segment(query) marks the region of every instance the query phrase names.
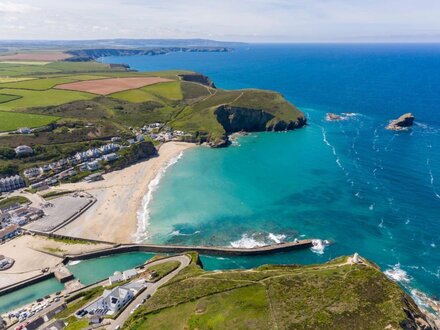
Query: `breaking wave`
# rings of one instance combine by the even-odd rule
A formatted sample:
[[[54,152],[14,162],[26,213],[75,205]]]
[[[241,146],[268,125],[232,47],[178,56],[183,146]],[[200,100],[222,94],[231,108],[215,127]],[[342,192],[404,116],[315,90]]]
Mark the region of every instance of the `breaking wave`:
[[[200,231],[198,230],[192,233],[187,233],[189,234],[182,233],[178,230],[176,230],[172,232],[168,235],[171,236],[192,236],[200,233]]]
[[[316,239],[312,240],[312,242],[313,246],[311,247],[311,251],[318,254],[324,254],[325,248],[329,245],[329,241],[325,240]]]
[[[384,274],[391,279],[402,284],[408,283],[411,281],[411,277],[407,274],[407,272],[400,268],[400,263],[396,263],[391,269],[384,270]]]
[[[169,160],[158,172],[154,179],[149,182],[147,194],[144,197],[142,201],[142,205],[141,209],[137,212],[137,223],[138,221],[137,231],[135,235],[135,242],[139,243],[148,238],[147,228],[149,224],[150,214],[149,206],[153,198],[153,194],[158,188],[161,180],[167,169],[177,163],[183,155],[183,152],[180,152],[177,156]]]
[[[281,243],[286,239],[286,235],[282,234],[276,234],[270,233],[266,236],[261,234],[243,234],[239,240],[234,241],[229,244],[235,248],[253,248],[265,246],[272,244],[276,244]]]

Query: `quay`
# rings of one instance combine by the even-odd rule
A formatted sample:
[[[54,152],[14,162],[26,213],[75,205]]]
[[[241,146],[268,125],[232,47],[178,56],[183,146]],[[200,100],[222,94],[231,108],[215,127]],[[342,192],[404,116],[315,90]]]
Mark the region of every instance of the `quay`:
[[[66,264],[69,261],[82,260],[122,253],[133,252],[173,253],[181,253],[191,251],[197,252],[202,255],[237,256],[251,256],[264,255],[285,252],[309,248],[313,246],[313,240],[309,239],[304,240],[299,240],[292,242],[287,242],[252,248],[240,248],[213,246],[197,246],[175,245],[138,244],[125,244],[115,245],[114,247],[105,249],[76,255],[70,254],[64,255]]]

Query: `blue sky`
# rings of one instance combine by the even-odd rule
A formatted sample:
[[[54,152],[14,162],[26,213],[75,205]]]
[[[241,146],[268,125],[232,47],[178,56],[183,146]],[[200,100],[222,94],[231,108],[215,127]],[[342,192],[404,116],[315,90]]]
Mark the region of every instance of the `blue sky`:
[[[406,41],[440,41],[440,0],[434,0],[250,0],[78,0],[0,0],[0,39],[83,39],[106,38],[203,38],[257,42],[337,42]]]

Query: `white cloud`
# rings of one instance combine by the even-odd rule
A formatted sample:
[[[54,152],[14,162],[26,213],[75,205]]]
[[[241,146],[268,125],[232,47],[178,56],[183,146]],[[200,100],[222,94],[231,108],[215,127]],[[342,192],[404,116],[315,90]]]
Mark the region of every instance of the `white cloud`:
[[[315,41],[354,40],[371,36],[378,39],[398,35],[410,36],[440,34],[440,21],[437,16],[440,11],[440,2],[436,0],[420,0],[416,3],[412,0],[372,0],[364,1],[342,0],[183,0],[46,0],[22,0],[18,3],[0,0],[0,14],[4,22],[15,20],[27,28],[25,33],[18,31],[14,33],[9,30],[6,36],[0,29],[0,39],[36,38],[53,39],[83,39],[124,37],[143,38],[193,38],[193,37],[258,41]]]
[[[22,14],[27,13],[36,9],[36,8],[26,4],[6,1],[0,1],[0,14]]]

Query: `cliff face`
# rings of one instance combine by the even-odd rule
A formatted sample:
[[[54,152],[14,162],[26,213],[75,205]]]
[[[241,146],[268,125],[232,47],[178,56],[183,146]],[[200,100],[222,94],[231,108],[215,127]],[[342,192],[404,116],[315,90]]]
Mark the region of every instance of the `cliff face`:
[[[287,122],[283,120],[277,120],[275,116],[263,110],[229,106],[227,105],[222,105],[214,112],[217,117],[218,122],[223,126],[227,134],[243,131],[249,132],[270,131],[278,131],[291,130],[302,127],[306,124],[306,118],[303,116],[299,117],[294,120],[293,119]],[[228,137],[225,135],[222,139],[218,139],[215,141],[210,141],[210,145],[214,147],[222,147],[228,145]]]
[[[213,88],[216,88],[215,84],[206,76],[205,76],[201,74],[196,73],[192,74],[182,74],[178,76],[181,77],[182,80],[187,81],[199,83],[206,86]]]
[[[231,48],[223,47],[162,47],[158,48],[141,49],[121,48],[114,49],[104,48],[90,49],[86,49],[70,50],[65,52],[73,56],[65,60],[67,61],[76,62],[91,61],[98,58],[108,56],[122,56],[145,55],[151,56],[167,54],[173,52],[228,52],[233,50]]]

